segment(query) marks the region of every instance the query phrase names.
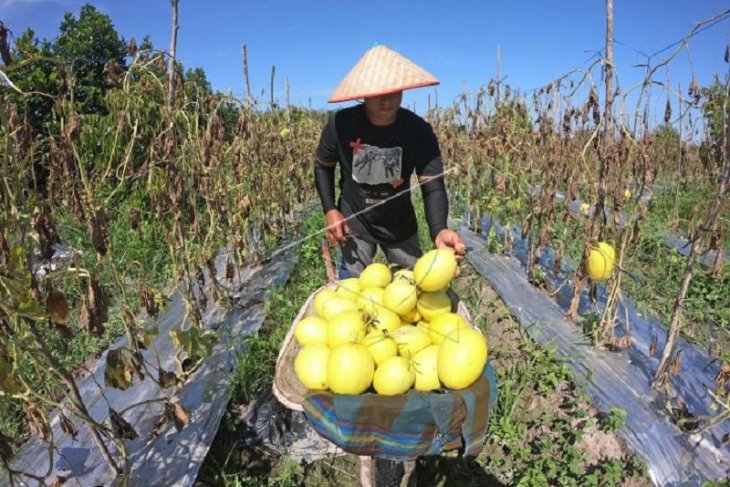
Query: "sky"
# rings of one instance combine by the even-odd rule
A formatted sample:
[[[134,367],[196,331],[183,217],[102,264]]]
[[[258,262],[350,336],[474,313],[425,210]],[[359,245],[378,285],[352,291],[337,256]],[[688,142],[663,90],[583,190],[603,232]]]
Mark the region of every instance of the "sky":
[[[527,93],[576,68],[586,68],[605,44],[605,0],[505,0],[423,1],[371,0],[362,3],[339,0],[180,0],[178,56],[186,68],[203,67],[214,88],[241,96],[245,88],[242,70],[242,46],[246,44],[253,93],[268,101],[272,66],[276,66],[275,97],[283,103],[287,77],[292,104],[317,108],[337,108],[344,105],[327,105],[327,96],[367,49],[377,43],[389,46],[434,74],[442,82],[438,87],[408,90],[403,104],[421,113],[438,98],[440,106],[451,104],[462,92],[473,93],[496,75],[498,45],[501,53],[501,71],[506,83]],[[615,20],[615,63],[624,91],[641,80],[643,68],[634,66],[647,62],[647,54],[654,65],[673,51],[658,52],[683,38],[696,23],[730,9],[726,0],[614,0]],[[657,73],[657,78],[685,91],[694,73],[701,85],[710,83],[716,73],[724,77],[729,68],[723,59],[725,48],[730,39],[730,20],[726,19],[696,35],[674,61]],[[171,29],[171,8],[169,0],[96,0],[90,2],[111,18],[117,30],[126,40],[150,35],[155,47],[168,49]],[[32,26],[40,38],[55,39],[65,11],[77,15],[84,0],[0,0],[0,20],[17,35]],[[656,97],[652,111],[663,112],[666,95]]]

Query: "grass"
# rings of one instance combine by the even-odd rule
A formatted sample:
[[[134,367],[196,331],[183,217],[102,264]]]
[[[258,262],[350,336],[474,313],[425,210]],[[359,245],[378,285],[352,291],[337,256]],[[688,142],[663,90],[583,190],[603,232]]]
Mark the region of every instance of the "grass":
[[[286,285],[269,291],[265,301],[266,317],[259,332],[245,339],[244,345],[235,365],[232,378],[233,389],[231,403],[199,476],[199,485],[222,485],[227,487],[251,485],[283,486],[300,484],[291,482],[300,476],[298,464],[287,459],[278,460],[251,450],[236,450],[237,442],[235,435],[241,418],[234,413],[237,406],[252,404],[257,399],[270,392],[277,358],[283,339],[301,306],[314,291],[326,282],[326,274],[321,254],[320,239],[315,238],[304,241],[298,250],[298,260]],[[304,234],[309,235],[321,230],[324,224],[323,214],[317,212],[306,219]],[[251,455],[260,457],[255,460],[251,459]]]
[[[698,184],[680,184],[673,183],[666,186],[666,190],[654,192],[650,205],[649,217],[645,226],[658,232],[677,232],[687,235],[692,233],[692,225],[698,223],[698,219],[705,217],[709,210],[710,205],[714,200],[717,190],[717,186]],[[730,223],[730,216],[726,212],[720,211],[717,218],[726,229]],[[725,249],[730,249],[730,233],[724,232],[722,242]],[[724,208],[728,208],[727,201]]]
[[[269,391],[273,379],[275,362],[282,342],[289,328],[301,306],[314,291],[326,282],[326,275],[322,259],[319,239],[313,238],[303,242],[299,250],[298,260],[287,285],[271,290],[265,302],[266,318],[259,332],[247,339],[236,366],[233,378],[233,401],[249,403]],[[323,216],[318,213],[308,217],[305,226],[305,235],[313,234],[324,226]]]

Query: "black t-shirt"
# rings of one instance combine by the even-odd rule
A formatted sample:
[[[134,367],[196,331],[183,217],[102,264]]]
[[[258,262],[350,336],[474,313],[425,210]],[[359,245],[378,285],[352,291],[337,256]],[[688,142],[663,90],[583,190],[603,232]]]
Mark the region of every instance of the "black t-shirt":
[[[364,103],[337,112],[329,119],[321,135],[316,154],[317,159],[324,163],[339,163],[341,170],[339,207],[345,217],[356,216],[348,221],[351,230],[361,238],[374,243],[396,243],[411,237],[417,232],[417,223],[410,196],[410,178],[414,171],[419,176],[433,176],[441,174],[443,170],[438,141],[430,125],[415,113],[400,107],[395,123],[387,126],[375,126],[367,120]]]

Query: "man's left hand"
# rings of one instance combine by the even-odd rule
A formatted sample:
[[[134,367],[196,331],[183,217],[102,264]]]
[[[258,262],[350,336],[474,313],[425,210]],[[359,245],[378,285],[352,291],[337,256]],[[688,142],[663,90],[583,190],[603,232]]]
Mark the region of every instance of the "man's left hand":
[[[434,241],[436,248],[446,249],[450,249],[454,250],[457,260],[461,261],[466,253],[466,247],[460,235],[456,231],[449,229],[442,229],[437,235]]]

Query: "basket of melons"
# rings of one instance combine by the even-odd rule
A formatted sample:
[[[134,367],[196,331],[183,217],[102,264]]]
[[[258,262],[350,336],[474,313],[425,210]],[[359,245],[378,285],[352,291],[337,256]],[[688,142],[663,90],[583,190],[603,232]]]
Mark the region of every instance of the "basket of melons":
[[[412,390],[437,393],[466,389],[481,376],[487,362],[488,346],[480,331],[472,326],[469,312],[449,286],[456,273],[457,263],[453,250],[435,249],[424,254],[417,262],[413,270],[404,269],[393,272],[385,264],[375,263],[366,267],[359,277],[328,283],[309,296],[294,320],[284,340],[277,361],[272,390],[280,402],[290,409],[299,410],[308,394],[318,391],[352,395],[371,394],[390,396],[405,394]]]

